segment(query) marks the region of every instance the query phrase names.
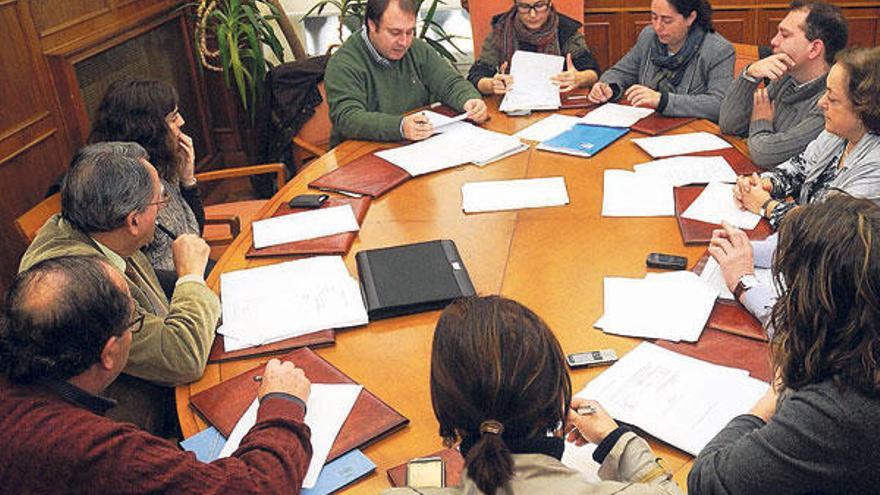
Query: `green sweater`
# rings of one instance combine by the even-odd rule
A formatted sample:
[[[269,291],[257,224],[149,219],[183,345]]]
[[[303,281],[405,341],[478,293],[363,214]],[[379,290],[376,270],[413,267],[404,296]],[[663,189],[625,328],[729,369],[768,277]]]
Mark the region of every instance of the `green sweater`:
[[[325,81],[330,117],[333,127],[330,144],[334,146],[347,139],[394,141],[402,139],[400,128],[403,114],[417,108],[439,101],[460,111],[467,100],[481,97],[475,88],[454,70],[452,66],[424,41],[416,38],[402,59],[390,62],[390,66],[383,65],[374,58],[361,33],[357,32],[351,35],[328,61],[325,77]]]
[[[133,335],[129,360],[121,376],[106,390],[106,395],[118,401],[118,405],[109,412],[108,416],[119,421],[131,422],[149,431],[160,435],[168,433],[168,420],[176,420],[172,386],[186,384],[202,377],[213,340],[215,327],[220,316],[220,303],[216,295],[201,282],[181,282],[175,289],[170,303],[166,301],[154,271],[145,255],[138,251],[129,260],[130,265],[141,275],[140,283],[123,273],[139,313],[145,315],[143,330]],[[92,255],[105,257],[96,243],[87,235],[77,230],[57,214],[49,219],[41,229],[21,260],[19,271],[23,271],[43,260],[70,255]],[[157,301],[163,307],[155,309],[153,301]],[[154,294],[152,299],[146,294],[148,290]]]

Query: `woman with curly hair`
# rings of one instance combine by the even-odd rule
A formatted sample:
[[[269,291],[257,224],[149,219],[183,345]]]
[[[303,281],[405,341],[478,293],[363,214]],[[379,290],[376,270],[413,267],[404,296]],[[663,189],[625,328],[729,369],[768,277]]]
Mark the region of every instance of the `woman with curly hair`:
[[[760,493],[823,494],[875,493],[880,485],[880,348],[880,208],[870,201],[837,193],[823,202],[814,203],[790,212],[781,225],[772,269],[781,294],[770,315],[775,329],[771,344],[772,358],[778,381],[749,413],[735,418],[698,454],[688,479],[689,494],[756,494]]]
[[[93,143],[107,141],[133,141],[144,147],[149,155],[149,161],[158,171],[166,196],[158,217],[159,222],[176,234],[190,233],[200,235],[204,225],[204,211],[195,176],[195,155],[192,138],[181,131],[185,122],[178,109],[178,96],[174,88],[166,82],[153,80],[119,80],[110,85],[98,107],[88,142]],[[171,247],[173,239],[158,231],[150,243],[142,249],[151,262],[166,290],[172,289],[175,276]]]

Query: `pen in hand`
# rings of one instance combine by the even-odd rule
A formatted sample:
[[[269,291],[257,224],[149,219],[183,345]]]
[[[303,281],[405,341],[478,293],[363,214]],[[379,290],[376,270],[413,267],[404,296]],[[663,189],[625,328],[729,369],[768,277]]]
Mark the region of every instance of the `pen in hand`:
[[[178,235],[166,227],[160,222],[157,219],[156,223],[156,227],[162,232],[168,236],[173,240],[177,239]]]

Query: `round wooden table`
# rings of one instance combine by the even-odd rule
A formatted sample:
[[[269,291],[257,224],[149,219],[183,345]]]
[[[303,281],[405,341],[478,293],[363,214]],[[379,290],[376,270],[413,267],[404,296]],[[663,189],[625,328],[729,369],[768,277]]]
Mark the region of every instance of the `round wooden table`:
[[[554,331],[565,353],[612,347],[621,356],[638,344],[639,339],[607,335],[591,326],[603,312],[603,278],[607,276],[641,277],[646,273],[645,258],[651,251],[687,256],[691,266],[705,250],[704,246],[684,246],[674,217],[640,218],[606,218],[601,215],[603,172],[607,169],[628,169],[651,158],[629,140],[642,134],[631,132],[590,159],[531,149],[483,167],[465,165],[412,179],[372,202],[356,241],[344,259],[350,273],[356,274],[355,255],[359,250],[447,238],[455,241],[478,294],[499,294],[522,302],[542,317]],[[366,447],[363,452],[377,464],[377,473],[347,488],[344,493],[375,493],[389,486],[385,470],[442,448],[429,396],[429,367],[432,333],[440,312],[436,311],[372,322],[366,327],[337,331],[335,345],[315,351],[411,420],[408,426]],[[532,178],[564,175],[571,204],[549,208],[465,215],[461,206],[461,184],[474,181]],[[307,192],[308,183],[331,170],[388,144],[349,140],[310,164],[266,204],[259,217],[267,217],[293,196]],[[177,406],[183,433],[189,437],[208,425],[189,408],[189,396],[267,361],[263,358],[209,364],[201,380],[177,389]],[[249,229],[234,240],[207,281],[210,287],[219,292],[219,273],[284,261],[284,259],[246,259],[244,255],[253,243]],[[489,101],[491,120],[485,125],[490,129],[511,134],[546,116],[546,112],[513,118],[497,112],[497,101]],[[683,489],[692,457],[651,439],[655,452],[664,459]],[[603,369],[584,369],[570,372],[576,392]],[[718,133],[718,127],[708,121],[696,121],[671,133],[702,130]],[[745,152],[742,141],[735,144]]]

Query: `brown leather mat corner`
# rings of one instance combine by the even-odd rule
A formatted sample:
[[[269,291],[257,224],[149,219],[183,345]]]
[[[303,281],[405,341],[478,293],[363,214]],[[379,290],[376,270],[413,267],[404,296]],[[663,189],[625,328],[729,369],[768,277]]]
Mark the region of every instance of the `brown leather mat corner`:
[[[373,153],[369,153],[316,179],[308,184],[308,187],[327,191],[358,194],[378,197],[411,178],[406,171],[377,156]]]
[[[303,335],[264,345],[228,352],[224,351],[224,337],[216,334],[208,359],[209,363],[221,362],[282,353],[301,347],[321,347],[335,344],[335,330],[329,329]]]
[[[353,449],[362,447],[408,424],[409,420],[385,403],[364,387],[349,416],[343,425],[335,441],[328,457],[328,462]],[[228,437],[235,425],[256,397],[259,384],[253,380],[254,375],[263,374],[264,365],[252,369],[192,396],[189,405],[201,415],[223,435]],[[355,383],[353,380],[308,348],[299,348],[280,359],[284,361],[291,361],[304,370],[308,378],[314,383]]]
[[[713,229],[721,228],[720,225],[685,218],[681,216],[696,199],[704,189],[705,185],[691,185],[687,186],[678,186],[673,188],[675,208],[675,215],[684,244],[708,244],[711,238]],[[744,230],[751,240],[763,240],[772,234],[772,229],[767,219],[761,219],[754,230]]]

